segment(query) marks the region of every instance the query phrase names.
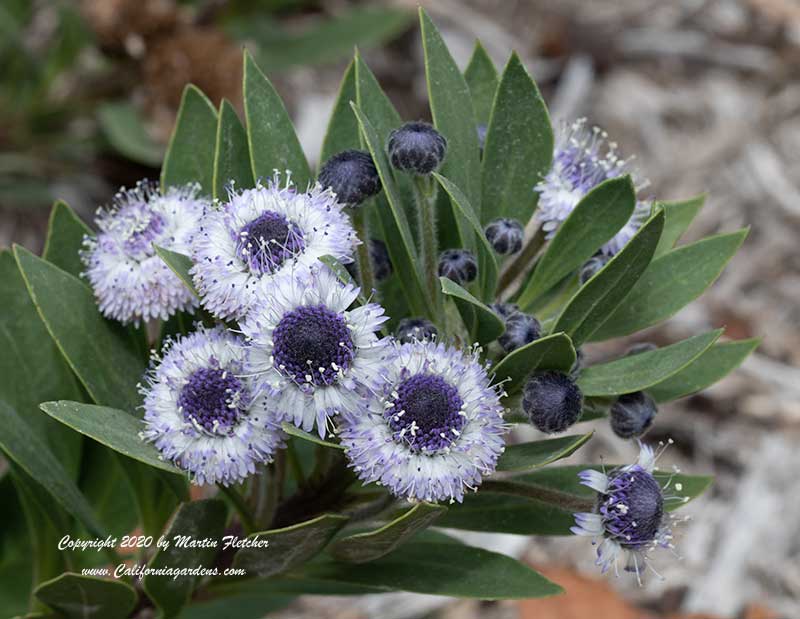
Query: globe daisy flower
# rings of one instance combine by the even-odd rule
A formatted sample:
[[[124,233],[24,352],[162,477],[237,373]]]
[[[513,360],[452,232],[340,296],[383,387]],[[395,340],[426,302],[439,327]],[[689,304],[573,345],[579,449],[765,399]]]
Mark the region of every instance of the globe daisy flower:
[[[557,131],[553,162],[550,171],[534,188],[540,194],[536,215],[548,239],[552,238],[559,227],[567,218],[583,197],[599,184],[609,179],[631,174],[638,192],[650,183],[638,177],[631,158],[624,159],[619,156],[616,142],[608,142],[608,134],[597,127],[589,128],[584,117],[568,125],[564,123]],[[648,202],[637,202],[632,216],[617,234],[600,249],[603,254],[612,256],[619,252],[635,234],[650,215],[651,208]]]
[[[96,237],[85,237],[81,256],[86,268],[82,275],[88,279],[103,315],[124,323],[145,321],[158,318],[164,320],[178,311],[192,310],[198,303],[193,294],[155,252],[154,244],[179,253],[189,254],[189,240],[207,202],[198,196],[199,186],[170,187],[163,195],[156,185],[143,180],[132,189],[123,189],[114,197],[111,208],[98,210],[96,220],[99,231]]]
[[[392,494],[411,500],[462,502],[465,490],[476,490],[483,477],[493,472],[504,448],[506,431],[498,386],[492,386],[486,367],[479,362],[477,350],[470,353],[432,341],[416,341],[397,346],[397,355],[387,365],[389,381],[371,402],[365,414],[342,416],[339,429],[341,442],[352,467],[364,483],[376,482],[387,487]]]
[[[268,183],[238,192],[231,191],[228,202],[208,207],[192,241],[194,266],[190,271],[205,308],[219,318],[243,318],[259,297],[271,294],[275,278],[287,274],[307,274],[319,265],[318,258],[329,255],[344,263],[352,262],[352,250],[358,239],[333,191],[317,185],[304,194],[296,190],[288,175],[284,184],[277,173]]]
[[[259,301],[240,327],[248,340],[247,370],[265,394],[267,405],[279,416],[309,432],[315,425],[320,436],[325,437],[331,418],[342,412],[359,413],[374,391],[385,383],[385,362],[391,351],[388,339],[375,335],[387,318],[379,305],[370,303],[356,307],[350,307],[358,297],[359,289],[351,285],[344,285],[328,270],[318,270],[309,277],[293,274],[274,282],[272,293]]]
[[[199,326],[197,331],[176,340],[168,342],[161,358],[155,358],[140,389],[144,397],[144,431],[140,434],[143,439],[154,444],[164,458],[189,473],[196,484],[221,483],[225,485],[239,483],[255,472],[258,466],[271,461],[276,450],[283,446],[283,436],[277,419],[266,411],[252,380],[243,373],[244,344],[240,337],[219,327],[209,329]]]
[[[595,510],[589,513],[578,513],[574,515],[576,524],[570,529],[574,534],[593,538],[593,543],[599,543],[596,563],[604,573],[612,567],[617,575],[619,561],[624,559],[624,569],[635,573],[640,582],[643,574],[648,568],[657,574],[650,563],[650,554],[656,547],[673,549],[671,526],[675,520],[665,509],[665,503],[669,501],[687,502],[688,498],[666,493],[672,484],[671,478],[663,487],[653,474],[658,456],[649,446],[640,444],[640,454],[636,463],[606,472],[589,469],[579,473],[581,483],[598,492]],[[681,491],[680,484],[675,484],[675,490]]]

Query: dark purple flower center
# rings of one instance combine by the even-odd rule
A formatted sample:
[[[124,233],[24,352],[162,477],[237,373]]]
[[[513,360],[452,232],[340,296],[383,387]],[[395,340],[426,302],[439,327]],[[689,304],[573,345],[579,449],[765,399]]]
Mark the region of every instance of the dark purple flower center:
[[[435,453],[450,446],[458,437],[466,422],[466,417],[460,414],[463,402],[456,388],[438,375],[420,373],[402,381],[397,387],[390,407],[384,413],[391,430],[392,428],[394,441],[408,444],[414,452]]]
[[[298,254],[305,246],[303,234],[297,225],[288,221],[282,214],[272,211],[266,211],[244,226],[239,232],[237,242],[237,253],[242,260],[248,264],[250,270],[260,273],[270,273],[277,269],[288,259]]]
[[[201,368],[192,373],[180,393],[178,400],[178,406],[183,415],[184,420],[211,434],[224,435],[229,433],[245,413],[247,394],[242,382],[233,372],[219,368]]]
[[[355,347],[346,322],[342,315],[320,304],[312,306],[300,306],[284,315],[273,332],[273,353],[275,366],[285,375],[300,384],[308,383],[319,386],[333,384],[340,372],[345,371],[350,367],[355,353]]]
[[[664,515],[664,502],[662,490],[657,480],[648,472],[636,464],[631,468],[610,473],[608,491],[599,497],[598,510],[603,519],[606,535],[614,539],[624,547],[635,549],[649,544],[656,538]]]

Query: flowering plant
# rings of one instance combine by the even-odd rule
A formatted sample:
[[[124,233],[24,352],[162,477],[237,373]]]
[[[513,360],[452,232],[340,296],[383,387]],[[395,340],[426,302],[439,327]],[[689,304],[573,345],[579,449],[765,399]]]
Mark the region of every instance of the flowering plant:
[[[62,202],[55,205],[42,258],[18,247],[1,255],[5,357],[0,444],[10,463],[4,478],[3,596],[14,613],[26,605],[29,587],[41,617],[134,616],[156,607],[163,617],[202,617],[234,611],[237,617],[259,617],[301,593],[358,594],[398,590],[489,599],[538,597],[559,593],[560,587],[510,557],[469,546],[439,528],[535,535],[583,534],[595,539],[600,568],[645,577],[652,549],[672,546],[672,511],[705,490],[709,478],[658,472],[646,435],[660,404],[696,392],[725,376],[754,348],[756,341],[720,342],[721,329],[661,347],[640,344],[618,359],[589,365],[582,352],[594,342],[632,335],[672,316],[713,282],[744,239],[745,230],[676,246],[704,199],[666,202],[646,198],[645,183],[600,132],[578,121],[553,131],[544,100],[515,54],[499,76],[479,44],[462,75],[428,16],[420,12],[432,123],[403,122],[358,53],[346,71],[324,142],[319,174],[313,177],[282,102],[250,56],[244,55],[244,125],[228,101],[216,109],[197,88],[187,87],[158,185],[145,183],[117,195],[111,208],[99,212],[96,235]],[[577,422],[610,423],[619,438],[641,441],[635,465],[554,466],[588,442],[592,433],[560,435]],[[531,424],[551,438],[523,443],[508,441],[514,424]]]

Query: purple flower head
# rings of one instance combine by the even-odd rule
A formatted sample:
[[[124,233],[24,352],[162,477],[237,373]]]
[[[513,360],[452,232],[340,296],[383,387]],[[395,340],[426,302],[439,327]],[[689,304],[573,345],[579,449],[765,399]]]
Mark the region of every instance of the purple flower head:
[[[289,178],[282,184],[278,173],[266,185],[258,184],[255,188],[231,193],[226,204],[208,206],[192,240],[192,256],[195,264],[191,272],[203,304],[211,313],[220,318],[243,318],[259,299],[274,292],[273,282],[281,276],[288,274],[307,276],[321,265],[317,259],[328,254],[345,263],[352,261],[352,251],[357,239],[343,208],[332,192],[317,185],[305,193],[298,192]]]
[[[340,419],[340,437],[351,465],[364,483],[376,482],[387,487],[393,495],[413,500],[462,502],[465,490],[475,490],[484,476],[492,473],[504,448],[507,426],[503,420],[498,387],[491,385],[487,370],[478,360],[476,351],[470,354],[434,341],[415,341],[397,346],[397,355],[388,363],[388,383],[370,400],[368,411],[357,415],[343,415]]]
[[[392,351],[387,339],[381,339],[375,334],[386,319],[381,306],[370,304],[350,308],[360,292],[356,287],[343,285],[328,270],[319,270],[308,277],[288,276],[274,281],[273,292],[258,302],[241,327],[249,342],[246,364],[248,373],[267,396],[268,406],[280,417],[309,432],[316,425],[318,433],[324,438],[331,418],[340,413],[358,413],[364,409],[364,401],[386,382],[384,366]]]
[[[86,237],[81,255],[86,268],[84,274],[93,289],[101,312],[106,316],[125,323],[145,321],[158,318],[164,320],[177,311],[193,310],[198,300],[155,252],[153,244],[184,254],[190,253],[189,240],[195,225],[208,202],[197,196],[200,187],[193,185],[169,188],[163,195],[156,185],[143,181],[130,190],[123,189],[115,196],[111,208],[98,210],[96,221],[99,231],[97,237]]]
[[[226,485],[238,483],[254,473],[258,465],[272,461],[273,453],[284,443],[279,420],[268,412],[251,379],[243,374],[244,345],[242,339],[219,327],[211,329],[200,327],[196,332],[166,344],[161,358],[155,358],[140,392],[144,395],[145,425],[141,438],[153,443],[166,459],[188,472],[196,484],[222,483]]]
[[[647,180],[638,177],[630,159],[624,159],[619,156],[616,143],[608,141],[608,134],[597,127],[589,128],[583,117],[570,124],[562,124],[557,133],[553,163],[545,178],[536,185],[535,189],[540,195],[536,214],[548,239],[554,236],[558,228],[587,193],[604,181],[629,174],[633,177],[638,192],[649,184]],[[651,208],[648,202],[638,202],[630,219],[616,235],[601,248],[601,252],[608,256],[614,256],[631,239],[650,215]]]

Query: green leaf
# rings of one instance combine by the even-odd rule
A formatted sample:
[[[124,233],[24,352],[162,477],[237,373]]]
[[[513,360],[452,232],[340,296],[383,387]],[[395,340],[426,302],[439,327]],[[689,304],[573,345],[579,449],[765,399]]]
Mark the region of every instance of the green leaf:
[[[30,295],[43,322],[62,354],[93,399],[126,410],[135,411],[141,400],[135,385],[145,370],[143,359],[131,347],[126,331],[119,325],[103,318],[98,311],[92,292],[83,282],[20,247],[15,247],[14,254]]]
[[[625,176],[608,180],[596,186],[580,201],[560,227],[546,248],[536,267],[531,279],[522,293],[518,302],[523,309],[529,307],[534,301],[571,272],[580,266],[617,233],[628,220],[633,212],[636,201],[634,186],[629,176]]]
[[[465,80],[469,88],[477,122],[484,125],[488,125],[495,94],[499,85],[498,75],[494,65],[480,42],[476,41],[473,53],[464,74]]]
[[[145,442],[139,435],[145,428],[144,422],[127,412],[108,407],[69,401],[43,402],[39,407],[50,416],[71,428],[126,456],[168,472],[184,475],[184,472],[162,458],[159,451],[150,443]]]
[[[462,218],[468,223],[479,242],[477,247],[478,261],[478,276],[481,283],[479,288],[483,291],[482,298],[493,300],[497,281],[498,267],[491,244],[487,240],[480,222],[468,200],[461,190],[448,179],[434,172],[433,176],[447,193],[450,198],[451,203]]]
[[[237,553],[234,560],[234,567],[246,569],[248,573],[263,576],[269,576],[290,570],[306,563],[325,548],[336,533],[347,521],[347,517],[334,514],[324,514],[313,519],[287,527],[252,534],[248,539],[256,539],[268,542],[268,547],[244,548]]]
[[[499,217],[513,218],[524,226],[533,214],[539,194],[532,189],[549,170],[553,155],[554,137],[548,110],[537,87],[516,54],[512,55],[503,73],[494,102],[487,132],[483,156],[483,199],[484,209],[482,220],[485,224]]]
[[[305,431],[287,422],[282,422],[281,427],[285,433],[309,442],[322,446],[341,450],[345,448],[339,444],[324,440],[317,435]]]
[[[153,248],[155,252],[190,290],[194,295],[199,296],[194,284],[190,271],[193,266],[193,263],[190,257],[180,253],[172,251],[154,244]]]
[[[88,503],[70,476],[45,443],[20,417],[18,413],[4,401],[0,400],[0,423],[4,431],[0,434],[0,447],[7,456],[47,490],[60,505],[83,523],[89,532],[99,537],[105,537],[104,529],[97,519]]]
[[[577,347],[583,344],[602,324],[607,318],[620,304],[648,267],[660,238],[664,222],[664,211],[660,211],[650,218],[627,244],[603,268],[581,287],[563,309],[555,324],[554,330],[567,333]]]
[[[426,80],[430,107],[435,127],[447,140],[447,154],[439,172],[462,190],[477,216],[481,220],[481,206],[479,145],[477,133],[477,123],[472,105],[469,87],[435,26],[425,11],[419,8],[420,21],[425,60]],[[474,243],[473,235],[468,224],[460,214],[453,211],[448,201],[440,200],[437,205],[440,225],[445,247],[458,247],[471,248]]]
[[[585,503],[597,495],[592,490],[580,484],[578,474],[581,470],[590,469],[602,470],[600,466],[577,465],[558,467],[546,467],[535,472],[510,478],[515,484],[522,486],[520,495],[492,492],[485,489],[466,495],[463,504],[451,506],[446,515],[437,522],[438,526],[475,531],[524,535],[571,535],[570,528],[574,523],[573,510],[523,495],[526,486],[530,486],[534,491],[540,488],[556,491],[560,496]],[[693,498],[702,494],[711,482],[711,478],[702,476],[676,475],[672,472],[655,472],[655,477],[663,487],[672,476],[671,488],[677,483],[682,485],[681,496]],[[672,511],[684,505],[683,500],[667,501],[665,506],[668,511]],[[615,467],[606,465],[605,471]]]
[[[287,595],[278,595],[261,592],[246,593],[209,600],[196,601],[183,609],[178,619],[218,619],[225,616],[231,616],[237,619],[261,619],[283,609],[293,601],[296,597]]]
[[[497,471],[529,472],[561,459],[568,457],[574,453],[592,437],[593,432],[581,435],[571,435],[519,444],[509,445],[499,459],[497,466]]]
[[[117,580],[104,579],[71,573],[67,573],[42,584],[35,591],[35,597],[69,619],[125,619],[136,605],[137,597],[135,590],[127,583]]]
[[[748,355],[758,347],[760,339],[756,338],[747,340],[719,343],[713,345],[683,369],[669,378],[649,388],[648,392],[658,402],[671,401],[702,390],[720,380],[740,365]]]
[[[120,154],[133,161],[147,166],[156,167],[160,165],[163,157],[163,148],[149,136],[141,115],[135,106],[128,102],[121,101],[101,104],[97,111],[100,128],[111,146]]]
[[[393,180],[392,172],[383,149],[383,142],[379,137],[371,123],[358,106],[352,105],[363,137],[369,149],[378,170],[383,188],[383,193],[389,205],[393,220],[394,228],[397,232],[397,236],[387,236],[387,246],[395,271],[400,278],[412,308],[428,307],[428,302],[417,265],[416,251],[408,222]],[[387,223],[383,217],[382,222]]]
[[[656,257],[661,256],[672,249],[694,219],[705,202],[705,194],[700,195],[683,201],[675,201],[657,202],[656,206],[664,209],[666,217],[664,228],[660,242],[656,250]]]
[[[254,179],[271,179],[276,169],[281,173],[291,170],[292,179],[299,190],[304,191],[311,180],[311,176],[308,164],[290,118],[281,99],[268,79],[260,70],[250,55],[245,50],[244,59],[244,105],[247,124],[247,136]]]
[[[502,359],[493,370],[498,381],[509,380],[505,388],[508,394],[514,394],[521,390],[527,377],[537,369],[569,372],[576,360],[576,352],[569,337],[563,333],[555,333],[536,340],[512,352]]]
[[[311,21],[310,25],[299,32],[290,32],[274,23],[274,18],[263,13],[241,15],[233,24],[233,33],[240,39],[251,39],[257,42],[258,58],[264,69],[277,72],[301,65],[328,64],[347,56],[355,46],[369,48],[390,40],[405,30],[413,16],[412,12],[399,8],[376,6],[355,6]]]
[[[453,299],[468,329],[474,317],[475,327],[472,340],[484,344],[496,340],[505,330],[505,325],[502,319],[491,309],[473,296],[463,288],[451,280],[445,277],[440,277],[442,292]]]
[[[254,183],[246,132],[232,104],[224,98],[221,104],[216,134],[216,145],[213,166],[213,198],[223,200],[227,199],[226,187],[232,182],[235,189],[244,189],[253,187]]]
[[[332,546],[330,553],[335,559],[349,562],[362,563],[373,561],[388,554],[410,539],[420,531],[426,529],[438,518],[448,510],[445,506],[422,502],[415,505],[379,529],[356,534],[341,538]]]
[[[648,388],[658,384],[682,370],[704,352],[719,338],[723,330],[719,329],[687,339],[671,345],[654,350],[624,357],[608,363],[591,366],[582,371],[577,383],[585,396],[609,396],[630,393]]]
[[[48,224],[48,230],[43,255],[44,259],[65,271],[77,277],[83,271],[84,267],[79,255],[84,236],[92,233],[88,227],[67,204],[62,201],[56,201],[52,208]]]
[[[329,561],[312,562],[303,572],[303,576],[311,579],[381,588],[387,591],[402,590],[420,593],[489,600],[534,598],[560,593],[562,589],[524,564],[504,555],[460,544],[410,541],[388,555],[370,563],[358,564]]]
[[[175,569],[204,567],[210,568],[218,551],[218,547],[208,547],[201,545],[194,547],[179,546],[176,542],[176,538],[182,537],[197,541],[214,540],[220,543],[224,534],[227,515],[227,509],[224,502],[214,499],[206,499],[181,504],[172,518],[164,535],[172,543],[166,548],[159,548],[148,564],[150,569],[169,568]],[[148,596],[153,600],[165,617],[175,617],[189,601],[198,579],[196,576],[178,576],[149,574],[143,578],[143,587]]]
[[[350,105],[350,101],[357,101],[356,76],[355,61],[351,61],[347,68],[340,85],[339,92],[327,128],[320,155],[320,165],[324,163],[333,156],[343,151],[360,148],[358,125]]]
[[[199,183],[202,193],[211,196],[213,189],[214,157],[217,127],[217,112],[213,105],[201,91],[190,83],[184,90],[174,129],[169,144],[162,169],[161,178],[162,191],[174,186],[178,187],[190,183]]]
[[[597,341],[628,335],[656,324],[672,316],[689,303],[701,295],[717,278],[743,242],[748,230],[744,229],[737,232],[713,236],[688,245],[681,246],[654,260],[622,303],[593,335],[592,339]]]

